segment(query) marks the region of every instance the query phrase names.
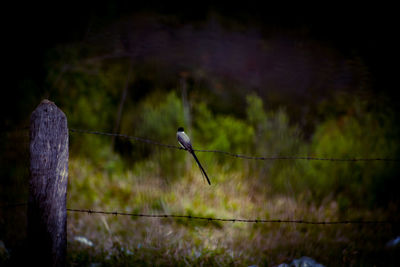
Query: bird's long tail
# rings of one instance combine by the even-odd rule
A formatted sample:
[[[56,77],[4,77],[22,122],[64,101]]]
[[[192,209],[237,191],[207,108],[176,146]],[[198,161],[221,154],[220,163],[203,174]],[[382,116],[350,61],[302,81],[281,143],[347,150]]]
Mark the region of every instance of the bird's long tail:
[[[197,158],[194,152],[192,150],[191,153],[196,161],[199,167],[206,178],[207,181],[210,186],[211,184],[211,183],[205,171]]]

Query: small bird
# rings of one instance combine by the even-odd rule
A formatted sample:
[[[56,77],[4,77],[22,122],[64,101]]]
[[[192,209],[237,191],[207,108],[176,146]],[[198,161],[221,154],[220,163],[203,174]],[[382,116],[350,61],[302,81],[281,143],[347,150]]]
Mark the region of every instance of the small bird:
[[[206,178],[209,185],[211,185],[210,181],[206,173],[196,156],[192,147],[190,139],[186,134],[183,127],[179,127],[177,131],[177,139],[180,145],[186,150],[190,153],[192,154],[198,165],[200,169]]]

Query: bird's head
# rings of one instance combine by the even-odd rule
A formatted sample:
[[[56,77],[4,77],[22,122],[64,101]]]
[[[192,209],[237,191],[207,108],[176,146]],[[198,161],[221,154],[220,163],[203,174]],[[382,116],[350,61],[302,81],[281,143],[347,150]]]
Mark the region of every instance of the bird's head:
[[[184,128],[183,127],[179,127],[178,130],[178,132],[184,132]]]

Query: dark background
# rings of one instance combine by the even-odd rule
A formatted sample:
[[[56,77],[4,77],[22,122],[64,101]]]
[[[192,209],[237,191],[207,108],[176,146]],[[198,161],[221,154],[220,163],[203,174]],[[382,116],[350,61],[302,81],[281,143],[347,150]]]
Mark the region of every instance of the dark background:
[[[5,109],[0,113],[5,117],[2,121],[3,127],[9,128],[14,113],[5,111],[9,108],[8,102],[18,106],[21,95],[28,93],[22,91],[21,84],[30,82],[36,90],[32,93],[40,96],[45,89],[44,78],[46,74],[44,63],[46,52],[57,44],[78,41],[83,39],[91,24],[109,22],[132,13],[144,12],[175,15],[184,23],[204,20],[212,12],[216,12],[233,20],[249,25],[256,25],[267,30],[273,30],[280,31],[284,30],[297,31],[301,35],[304,31],[309,36],[333,46],[345,55],[358,56],[363,59],[370,72],[370,77],[373,90],[382,91],[391,96],[396,96],[396,75],[398,62],[396,58],[396,32],[394,8],[389,6],[339,4],[327,3],[323,5],[293,5],[289,4],[282,6],[276,5],[272,2],[260,3],[248,1],[235,4],[226,2],[213,3],[205,1],[198,3],[189,4],[146,1],[106,1],[101,4],[89,2],[62,1],[58,3],[45,4],[21,3],[3,9],[5,34],[3,43],[6,47],[4,52],[6,72],[5,79],[9,81],[6,91],[8,95],[8,101],[1,106]]]

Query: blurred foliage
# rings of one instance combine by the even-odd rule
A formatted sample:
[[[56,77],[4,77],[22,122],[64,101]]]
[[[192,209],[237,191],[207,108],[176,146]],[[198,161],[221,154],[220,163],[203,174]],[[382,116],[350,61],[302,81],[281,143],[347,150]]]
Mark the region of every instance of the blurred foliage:
[[[51,93],[57,103],[67,115],[70,127],[111,131],[116,124],[117,103],[121,103],[122,91],[128,82],[128,93],[118,131],[164,143],[176,144],[175,135],[177,127],[184,126],[196,149],[218,150],[240,154],[260,156],[307,156],[343,158],[366,157],[383,157],[396,158],[399,153],[397,118],[392,111],[373,95],[363,92],[352,94],[341,91],[335,92],[328,98],[317,104],[313,133],[310,140],[304,138],[301,127],[289,119],[290,107],[271,107],[255,94],[247,95],[245,111],[234,110],[230,113],[222,113],[213,103],[234,101],[235,90],[230,94],[209,94],[210,89],[200,86],[211,86],[214,82],[204,82],[206,78],[198,80],[190,78],[189,87],[189,102],[193,125],[184,125],[184,111],[178,88],[159,90],[166,84],[170,84],[166,74],[162,74],[162,66],[151,61],[133,65],[132,79],[127,82],[129,60],[121,59],[96,60],[96,51],[80,46],[68,46],[55,49],[50,55],[48,81],[56,87]],[[381,162],[336,162],[280,160],[260,161],[238,160],[219,153],[202,153],[197,155],[214,181],[219,181],[220,171],[242,171],[242,179],[255,182],[265,194],[288,194],[313,201],[321,201],[327,197],[340,199],[344,208],[349,205],[367,206],[380,205],[398,200],[394,190],[399,171],[395,163]],[[107,137],[98,137],[71,134],[71,152],[89,159],[99,168],[118,173],[132,169],[138,174],[155,173],[170,181],[184,178],[188,165],[197,168],[193,159],[181,151],[147,145],[136,141],[116,137],[115,144]]]
[[[191,138],[195,149],[216,150],[255,156],[308,156],[335,158],[386,158],[396,158],[399,154],[399,128],[396,123],[398,119],[390,108],[372,94],[360,91],[353,94],[343,91],[333,92],[330,97],[320,102],[314,110],[318,110],[314,117],[314,133],[305,140],[301,127],[291,121],[287,111],[291,107],[264,107],[264,100],[255,94],[246,95],[246,111],[233,110],[231,114],[215,113],[219,109],[208,104],[224,101],[215,95],[203,94],[201,86],[208,86],[202,81],[190,80],[189,99],[193,125],[184,125],[184,108],[177,89],[157,89],[166,82],[157,65],[133,66],[133,72],[119,130],[124,133],[176,145],[175,134],[177,127],[183,126]],[[400,201],[394,189],[398,184],[396,177],[400,173],[394,162],[336,162],[289,160],[274,160],[260,161],[235,159],[219,153],[198,153],[198,157],[214,181],[220,181],[220,172],[242,171],[242,179],[259,184],[258,188],[267,195],[286,194],[303,199],[320,202],[327,198],[338,199],[343,210],[352,205],[368,207]],[[55,81],[59,90],[53,93],[59,105],[68,116],[70,127],[110,131],[115,124],[117,107],[126,81],[128,62],[119,58],[102,61],[78,61],[88,53],[83,47],[74,50],[69,46],[65,50],[71,61],[67,64],[56,66],[49,73],[49,80]],[[148,145],[132,140],[117,138],[113,148],[109,138],[84,135],[71,135],[71,150],[82,156],[88,157],[99,167],[112,172],[120,172],[132,169],[138,174],[156,174],[170,181],[184,178],[188,166],[197,167],[193,159],[181,151]],[[53,55],[52,60],[58,63],[57,57]],[[63,55],[57,49],[55,55]]]
[[[255,135],[252,143],[253,153],[259,156],[276,156],[299,155],[304,154],[306,145],[302,139],[299,128],[295,125],[290,125],[288,116],[283,108],[276,111],[265,112],[263,105],[263,101],[255,95],[251,95],[247,97],[248,108],[247,106],[247,117],[250,124],[255,130]],[[255,175],[258,176],[265,185],[271,187],[265,192],[272,193],[272,192],[279,193],[292,193],[293,187],[292,181],[297,178],[297,174],[295,170],[298,168],[298,162],[280,160],[270,161],[255,161],[250,163]]]
[[[202,149],[223,151],[244,154],[251,152],[251,144],[254,132],[253,130],[246,122],[231,116],[223,115],[217,115],[215,116],[205,103],[196,104],[194,111],[194,126],[193,135],[196,142],[194,145],[195,148]],[[240,161],[236,161],[226,157],[226,155],[215,153],[202,153],[200,157],[206,161],[204,162],[213,162],[212,165],[221,164],[227,168],[243,166]]]
[[[399,127],[396,123],[394,114],[389,112],[384,108],[369,110],[368,103],[356,98],[351,98],[355,101],[347,107],[348,113],[327,120],[318,126],[311,145],[313,154],[323,157],[351,158],[399,158],[400,153],[399,140]],[[306,165],[304,176],[306,184],[311,190],[316,198],[320,200],[327,195],[339,196],[345,210],[350,205],[366,206],[385,205],[392,202],[399,202],[398,193],[399,182],[397,178],[400,172],[399,166],[394,162],[373,161],[369,162],[331,162],[313,161]]]
[[[299,107],[271,105],[255,93],[243,97],[222,87],[206,88],[214,83],[193,78],[188,86],[188,110],[184,109],[177,81],[183,77],[169,77],[157,63],[135,64],[125,59],[83,60],[90,55],[84,47],[66,47],[53,51],[49,57],[49,96],[67,115],[69,128],[110,132],[114,131],[177,146],[176,129],[182,125],[190,137],[195,149],[214,150],[253,156],[305,156],[337,158],[400,158],[400,129],[399,118],[392,107],[372,93],[337,91],[323,101],[314,103],[317,114],[307,114],[313,133],[304,138],[304,129],[288,115]],[[234,158],[220,153],[196,153],[211,178],[212,187],[206,185],[194,160],[186,151],[166,148],[129,139],[95,135],[70,133],[70,168],[68,204],[77,208],[94,208],[149,213],[172,213],[199,216],[254,218],[309,218],[319,220],[334,220],[346,214],[346,219],[362,217],[376,218],[396,216],[400,202],[398,191],[400,168],[396,162],[371,161],[367,162],[344,162],[293,160],[251,160]],[[184,255],[187,264],[232,264],[234,257],[220,259],[221,254],[236,253],[259,246],[278,249],[280,236],[274,241],[264,240],[263,236],[273,232],[292,237],[298,242],[296,249],[309,238],[320,241],[319,231],[306,228],[293,229],[288,226],[277,229],[269,225],[245,226],[182,220],[157,222],[153,226],[135,217],[119,224],[116,218],[109,219],[109,223],[115,223],[117,230],[113,232],[104,218],[92,221],[72,215],[72,232],[101,233],[101,238],[113,244],[103,244],[117,253],[110,256],[105,250],[101,256],[112,264],[143,263],[156,253],[150,249],[155,246],[160,255]],[[28,159],[12,152],[14,143],[19,140],[15,134],[8,136],[3,134],[6,141],[0,144],[6,153],[1,159],[4,165],[10,165],[6,170],[2,168],[1,175],[5,177],[0,191],[3,199],[8,201],[21,200],[12,193],[27,194],[27,169],[20,168]],[[340,244],[334,249],[342,254],[343,233],[334,229],[325,231],[323,241],[335,240]],[[252,256],[239,255],[247,265],[258,258],[266,261],[265,250],[249,251]],[[72,261],[88,263],[95,259],[83,252],[72,255]],[[373,239],[364,246],[371,249],[378,238],[373,232],[368,235]],[[362,241],[366,228],[351,234]],[[122,241],[128,242],[135,254],[127,254]],[[371,214],[371,208],[384,209],[383,213]],[[191,117],[192,125],[184,125],[184,117]],[[312,252],[316,244],[304,248],[305,253]],[[243,244],[244,237],[259,243]],[[120,122],[117,113],[120,104],[123,111]],[[19,165],[9,164],[16,159],[25,161]],[[1,238],[13,239],[2,230]],[[134,235],[134,240],[121,240],[126,236]],[[138,233],[127,233],[132,225]],[[140,242],[146,242],[147,248],[140,248]],[[395,231],[383,232],[386,238]],[[0,216],[2,226],[6,217]],[[34,97],[28,93],[29,103]],[[160,231],[164,226],[170,231]],[[122,97],[126,88],[127,98]],[[127,71],[132,66],[132,74]]]
[[[166,95],[161,93],[156,92],[143,100],[138,111],[140,114],[137,121],[129,122],[132,126],[134,135],[163,143],[170,143],[175,142],[175,134],[179,126],[183,124],[183,108],[180,99],[177,97],[175,92],[171,92]],[[180,151],[169,149],[147,146],[148,157],[143,157],[144,155],[139,155],[134,160],[139,161],[143,161],[143,158],[148,161],[157,162],[158,167],[157,172],[160,175],[171,179],[175,179],[183,174],[182,168],[184,165],[178,163],[183,162],[184,153],[179,153]],[[137,144],[137,141],[132,141],[133,149],[142,144]]]
[[[96,129],[102,131],[111,131],[115,123],[117,110],[117,105],[124,83],[121,74],[125,74],[124,70],[127,65],[122,62],[115,63],[111,62],[101,64],[90,63],[86,64],[66,65],[49,73],[49,78],[58,89],[51,92],[57,105],[62,109],[68,118],[69,128],[90,129]],[[79,155],[88,157],[101,166],[111,153],[110,138],[92,138],[92,136],[82,135],[77,139],[75,135],[71,135],[71,152],[79,151]]]
[[[48,56],[48,82],[50,87],[54,87],[49,93],[58,106],[66,113],[70,128],[106,131],[111,132],[119,124],[118,132],[154,140],[159,142],[177,145],[175,134],[177,127],[183,126],[191,138],[195,149],[217,150],[255,156],[307,156],[339,158],[370,157],[398,158],[399,154],[399,121],[393,111],[372,93],[358,92],[353,95],[344,91],[338,91],[316,105],[318,111],[314,118],[314,133],[306,139],[299,124],[290,121],[291,107],[270,107],[266,101],[255,94],[245,96],[246,107],[241,106],[229,113],[215,107],[215,103],[236,101],[235,97],[240,98],[235,91],[230,94],[226,91],[210,94],[213,89],[203,87],[212,86],[212,82],[207,83],[205,77],[197,80],[189,75],[188,92],[189,110],[184,110],[179,89],[171,85],[171,79],[162,73],[162,66],[153,62],[134,64],[125,58],[100,59],[96,57],[98,51],[81,46],[66,46],[54,49]],[[221,172],[242,172],[240,179],[257,184],[259,189],[267,195],[276,194],[287,194],[311,201],[323,201],[326,197],[340,199],[343,206],[354,205],[370,207],[400,201],[394,189],[398,185],[397,178],[399,170],[393,162],[334,162],[290,160],[268,160],[264,161],[235,159],[220,153],[199,153],[198,157],[214,181],[221,181]],[[171,182],[184,178],[189,166],[197,169],[195,162],[183,151],[154,146],[127,139],[83,134],[70,134],[71,156],[85,158],[101,170],[118,175],[131,169],[137,174],[156,174]],[[192,117],[193,125],[184,125],[184,116]],[[122,109],[121,121],[117,122],[118,104]],[[121,98],[126,87],[128,92],[127,98]]]

